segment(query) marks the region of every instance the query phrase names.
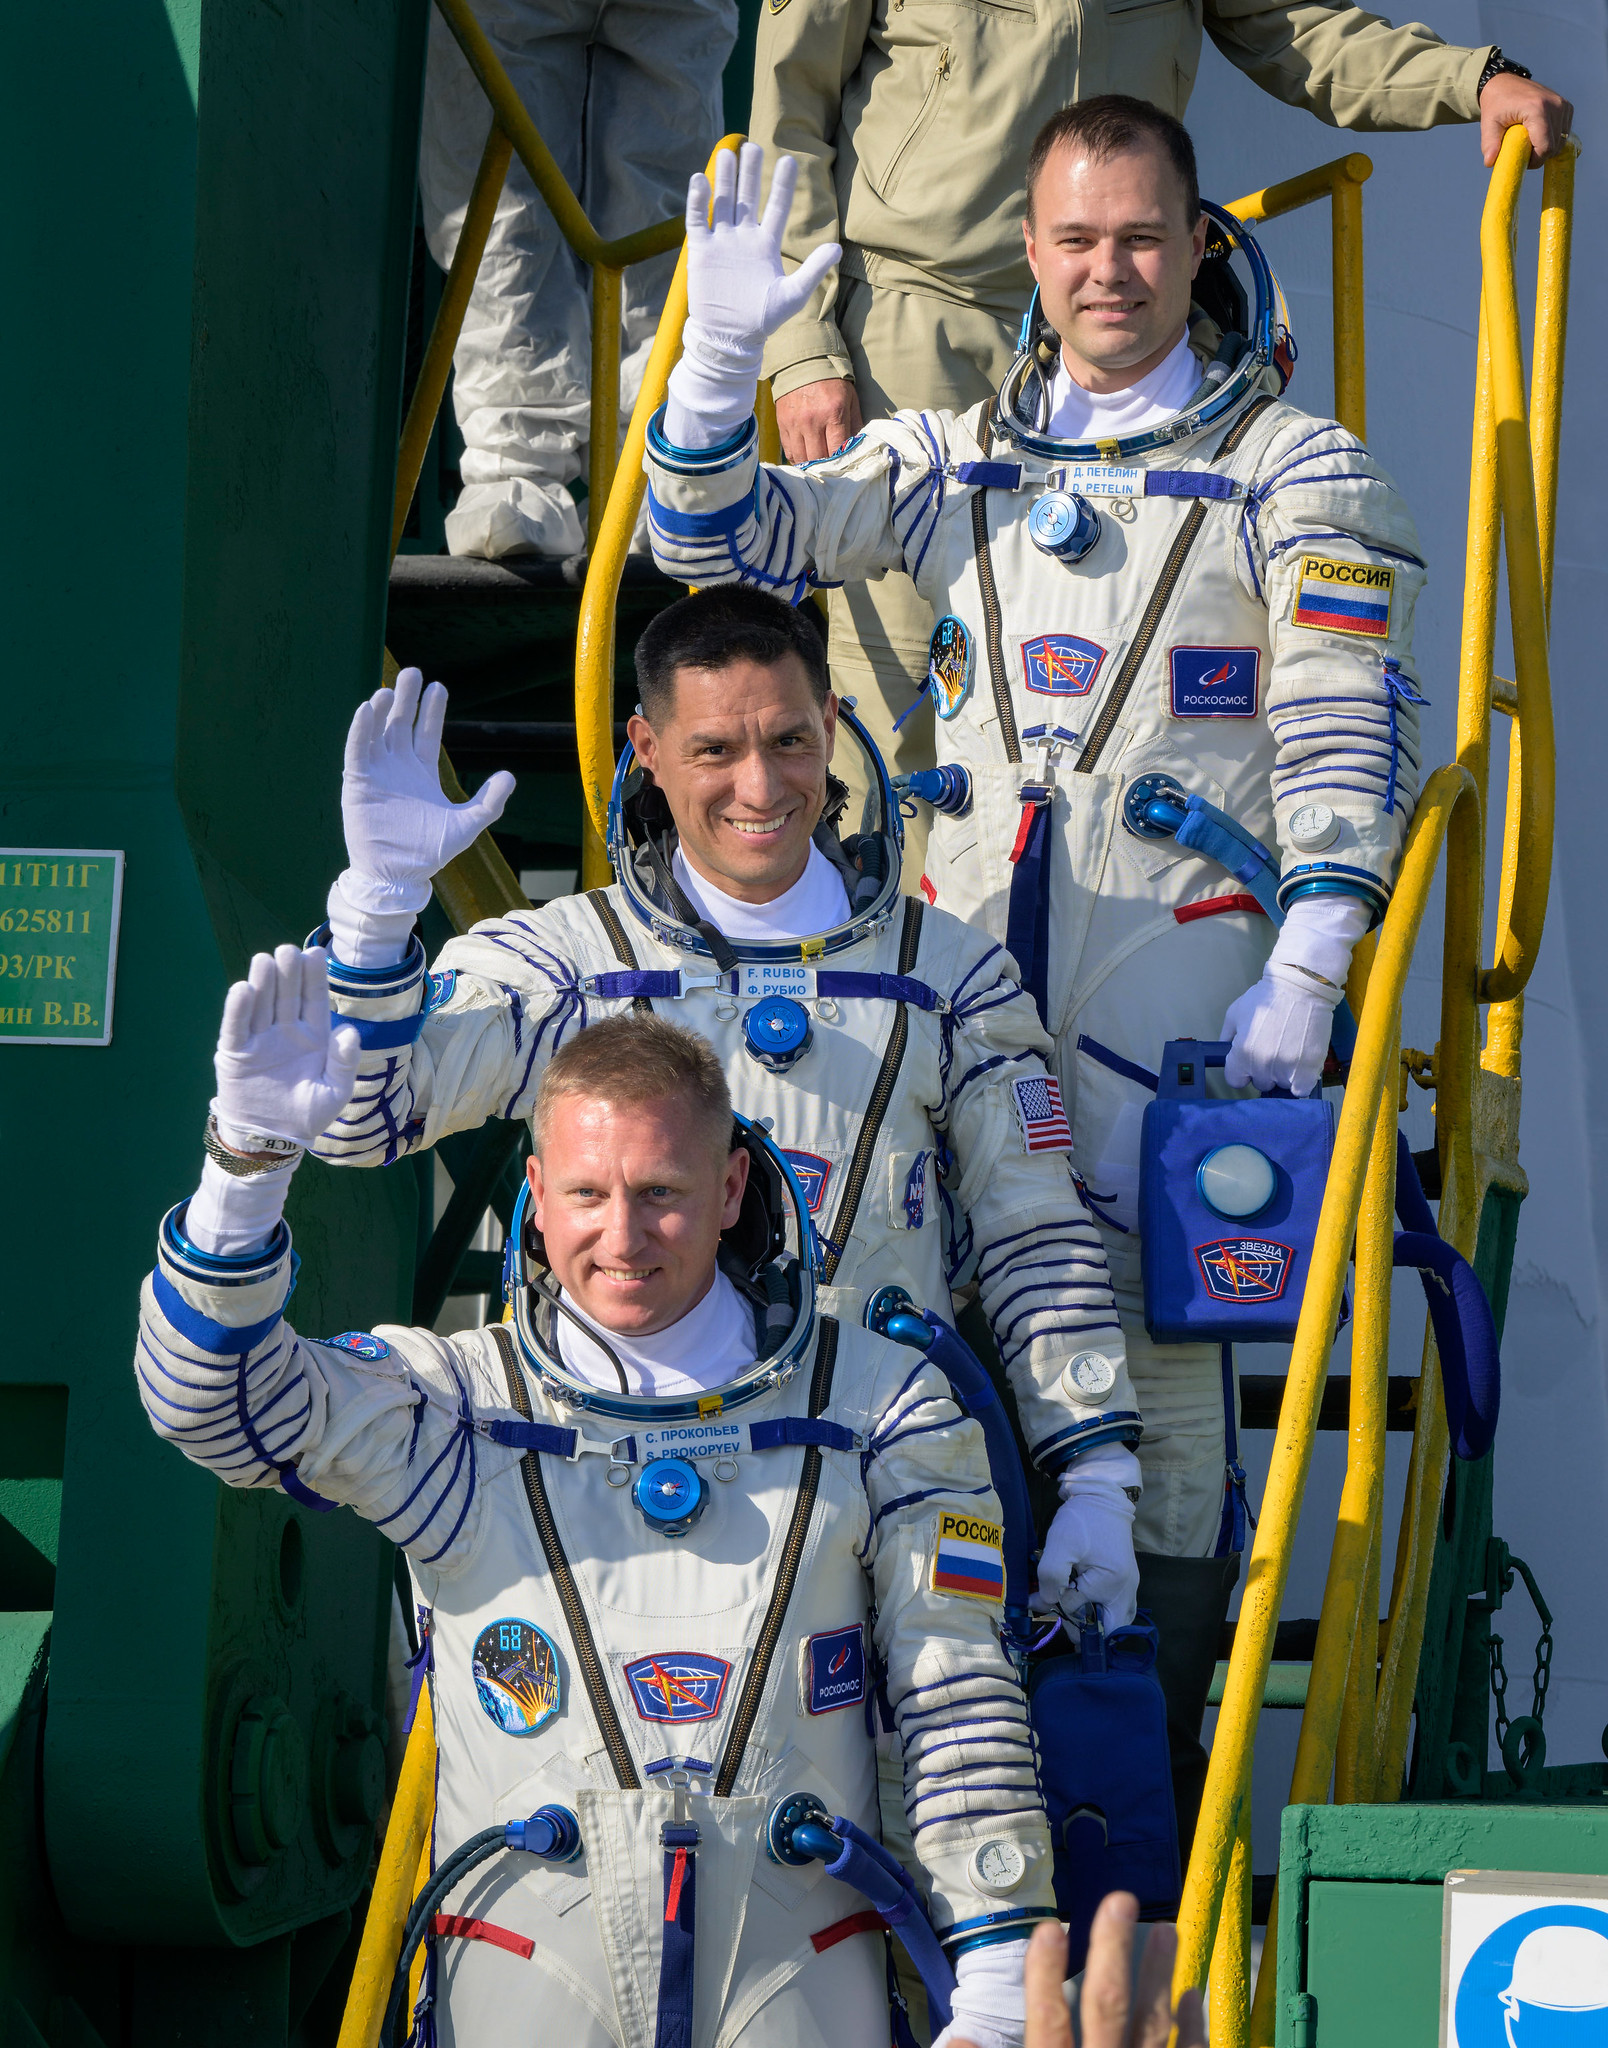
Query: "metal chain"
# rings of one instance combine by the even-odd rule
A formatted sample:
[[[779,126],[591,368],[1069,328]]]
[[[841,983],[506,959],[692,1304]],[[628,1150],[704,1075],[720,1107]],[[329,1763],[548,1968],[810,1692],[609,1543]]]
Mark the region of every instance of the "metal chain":
[[[1533,1716],[1538,1723],[1543,1719],[1546,1699],[1550,1681],[1550,1667],[1553,1649],[1553,1641],[1550,1627],[1544,1625],[1537,1642],[1534,1693]]]
[[[1508,1681],[1502,1654],[1504,1638],[1493,1632],[1489,1640],[1489,1649],[1491,1669],[1491,1688],[1495,1704],[1495,1728],[1499,1752],[1505,1740],[1510,1725],[1505,1702]]]

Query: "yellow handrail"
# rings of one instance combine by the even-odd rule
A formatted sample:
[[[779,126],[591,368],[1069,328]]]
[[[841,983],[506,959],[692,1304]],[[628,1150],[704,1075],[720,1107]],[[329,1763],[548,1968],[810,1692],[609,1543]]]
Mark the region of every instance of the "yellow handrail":
[[[1435,1347],[1426,1325],[1414,1445],[1383,1652],[1376,1680],[1401,992],[1444,842],[1447,852],[1441,1030],[1433,1071],[1442,1180],[1440,1233],[1469,1257],[1493,1162],[1474,1146],[1476,1092],[1517,1078],[1520,994],[1533,965],[1545,914],[1552,825],[1553,743],[1546,649],[1572,211],[1573,149],[1546,167],[1537,303],[1533,422],[1527,424],[1511,230],[1529,144],[1522,130],[1510,130],[1493,173],[1482,226],[1482,292],[1455,763],[1431,775],[1420,799],[1372,963],[1359,947],[1351,994],[1362,997],[1357,1049],[1346,1091],[1181,1909],[1178,1988],[1212,1975],[1214,2025],[1234,2047],[1271,2048],[1277,1963],[1271,1919],[1247,2037],[1217,1986],[1242,1982],[1236,1857],[1248,1804],[1253,1743],[1353,1235],[1357,1269],[1350,1451],[1290,1796],[1296,1804],[1324,1800],[1332,1771],[1341,1801],[1390,1801],[1400,1797],[1449,1445]],[[1493,668],[1499,527],[1505,538],[1518,687],[1504,707],[1514,718],[1509,778],[1497,964],[1481,975],[1485,823],[1492,705],[1504,695]],[[1317,173],[1243,202],[1249,219],[1316,196]],[[1487,1053],[1479,1057],[1479,1004],[1494,1000]]]
[[[1229,203],[1227,210],[1249,226],[1294,210],[1328,195],[1331,201],[1331,252],[1334,313],[1334,402],[1336,419],[1361,439],[1366,439],[1366,366],[1361,187],[1374,170],[1370,157],[1353,153]]]
[[[417,1710],[388,1824],[336,2048],[376,2048],[400,1953],[404,1923],[412,1900],[420,1860],[427,1848],[434,1807],[435,1747],[429,1685],[420,1689]]]

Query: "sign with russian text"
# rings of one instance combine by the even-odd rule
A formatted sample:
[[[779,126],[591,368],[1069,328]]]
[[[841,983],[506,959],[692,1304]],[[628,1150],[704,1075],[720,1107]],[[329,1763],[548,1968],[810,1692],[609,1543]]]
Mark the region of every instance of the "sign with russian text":
[[[105,1045],[110,1044],[124,863],[123,851],[69,849],[0,848],[0,1043]]]

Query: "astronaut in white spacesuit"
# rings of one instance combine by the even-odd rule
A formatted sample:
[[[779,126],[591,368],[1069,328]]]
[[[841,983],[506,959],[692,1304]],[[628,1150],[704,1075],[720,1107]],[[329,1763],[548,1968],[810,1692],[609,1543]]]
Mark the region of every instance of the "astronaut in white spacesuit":
[[[854,1891],[767,1853],[767,1825],[781,1801],[804,1794],[875,1835],[878,1790],[867,1701],[880,1683],[902,1733],[907,1812],[935,1929],[956,1969],[953,2028],[983,2048],[1020,2048],[1022,1937],[1053,1911],[1050,1847],[1022,1690],[1001,1644],[1002,1530],[983,1437],[926,1358],[819,1312],[812,1264],[787,1250],[788,1231],[809,1236],[797,1187],[761,1131],[735,1124],[721,1065],[703,1039],[662,1019],[625,1014],[572,1037],[548,1064],[538,1096],[513,1321],[449,1337],[392,1327],[308,1341],[281,1318],[294,1267],[282,1203],[303,1150],[345,1105],[356,1075],[356,1030],[332,1030],[323,953],[283,947],[228,993],[201,1188],[167,1216],[144,1295],[136,1374],[154,1428],[227,1483],[353,1507],[404,1548],[428,1611],[429,1671],[439,1752],[435,1867],[480,1832],[557,1804],[579,1825],[578,1858],[552,1866],[497,1849],[436,1920],[432,2023],[442,2048],[643,2048],[760,2041],[815,2048],[885,2048],[888,2020],[881,1928]]]
[[[1027,250],[1039,285],[1019,356],[995,401],[964,414],[902,413],[871,425],[836,456],[797,468],[759,464],[751,415],[761,351],[775,320],[784,179],[761,213],[758,151],[720,172],[714,197],[700,177],[688,197],[689,305],[685,352],[648,437],[650,516],[659,566],[701,586],[753,583],[796,600],[808,589],[905,569],[939,616],[930,662],[941,770],[949,771],[922,881],[932,901],[1007,943],[1049,1029],[1078,1157],[1103,1234],[1145,1427],[1137,1548],[1178,1568],[1143,1581],[1142,1604],[1157,1609],[1160,1577],[1196,1574],[1200,1705],[1232,1576],[1236,1508],[1225,1482],[1235,1390],[1216,1345],[1153,1347],[1143,1331],[1136,1205],[1141,1118],[1168,1038],[1232,1039],[1226,1081],[1309,1092],[1318,1078],[1354,943],[1383,911],[1420,778],[1410,630],[1424,569],[1412,520],[1394,485],[1351,433],[1280,402],[1293,357],[1276,282],[1239,224],[1201,209],[1187,131],[1146,103],[1106,96],[1063,111],[1036,140],[1028,165]],[[1145,789],[1203,797],[1272,848],[1280,933],[1239,883],[1152,827]],[[1230,333],[1191,302],[1212,239],[1224,245],[1200,277]],[[1227,266],[1230,242],[1253,271],[1254,315]]]
[[[330,1164],[381,1165],[493,1117],[529,1117],[546,1060],[578,1030],[635,1007],[676,1018],[709,1039],[746,1114],[766,1118],[802,1185],[822,1254],[822,1307],[857,1322],[874,1291],[893,1286],[948,1319],[951,1273],[973,1275],[1011,1385],[1029,1458],[1061,1494],[1038,1574],[1049,1605],[1100,1604],[1110,1627],[1132,1620],[1136,1582],[1132,1535],[1140,1424],[1097,1232],[1069,1169],[1070,1136],[1044,1059],[1051,1047],[998,942],[899,890],[898,812],[876,753],[828,692],[824,644],[808,617],[765,593],[727,589],[686,598],[651,622],[635,651],[641,702],[610,810],[616,885],[483,923],[445,946],[429,974],[412,924],[436,872],[501,809],[511,778],[493,778],[470,804],[454,808],[441,794],[436,760],[446,692],[409,671],[358,711],[347,748],[342,800],[350,863],[328,897],[332,1000],[365,1042],[355,1099],[314,1147]],[[833,752],[861,748],[875,797],[859,831],[834,822]]]

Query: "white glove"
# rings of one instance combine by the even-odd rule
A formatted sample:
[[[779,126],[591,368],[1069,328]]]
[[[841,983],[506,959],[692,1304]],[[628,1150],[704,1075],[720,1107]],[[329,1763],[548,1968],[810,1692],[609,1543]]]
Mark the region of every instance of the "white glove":
[[[752,414],[765,340],[802,309],[842,252],[836,243],[816,248],[792,274],[784,274],[780,246],[796,183],[797,164],[789,155],[778,156],[763,216],[758,209],[764,154],[760,145],[745,143],[736,158],[727,150],[717,156],[712,201],[709,180],[700,172],[690,179],[687,208],[688,317],[683,338],[684,353],[670,376],[665,431],[671,444],[684,448],[707,447],[728,436]]]
[[[1025,2030],[1024,1966],[1026,1938],[999,1942],[962,1952],[955,1964],[957,1987],[952,1999],[952,2020],[933,2042],[933,2048],[949,2048],[955,2041],[971,2042],[975,2048],[1022,2048]]]
[[[473,798],[456,805],[445,796],[440,786],[439,759],[448,693],[439,682],[424,688],[419,669],[401,671],[394,689],[381,689],[357,709],[347,736],[342,783],[342,813],[349,863],[330,894],[329,913],[335,958],[350,966],[378,966],[403,957],[414,916],[429,902],[431,877],[464,851],[501,815],[515,783],[505,770],[493,775]]]
[[[1229,1086],[1285,1087],[1296,1096],[1309,1096],[1321,1072],[1329,1044],[1333,1011],[1341,998],[1353,947],[1369,926],[1370,910],[1360,897],[1348,894],[1300,896],[1292,903],[1259,982],[1230,1005],[1219,1036],[1233,1041],[1224,1068]]]
[[[1059,1476],[1062,1504],[1051,1522],[1038,1566],[1038,1589],[1031,1604],[1040,1611],[1071,1614],[1091,1601],[1098,1605],[1104,1630],[1128,1626],[1135,1617],[1139,1574],[1132,1540],[1135,1504],[1127,1489],[1142,1486],[1141,1469],[1132,1452],[1117,1444],[1099,1446],[1080,1457]]]
[[[262,1152],[264,1137],[285,1140],[304,1147],[339,1115],[351,1099],[360,1049],[355,1030],[331,1031],[325,952],[285,946],[253,958],[247,980],[232,985],[226,998],[215,1062],[218,1091],[211,1104],[219,1136],[227,1148],[243,1153]],[[242,1177],[231,1175],[209,1158],[187,1214],[186,1234],[203,1252],[234,1256],[265,1246],[278,1222],[300,1152],[278,1170]]]

